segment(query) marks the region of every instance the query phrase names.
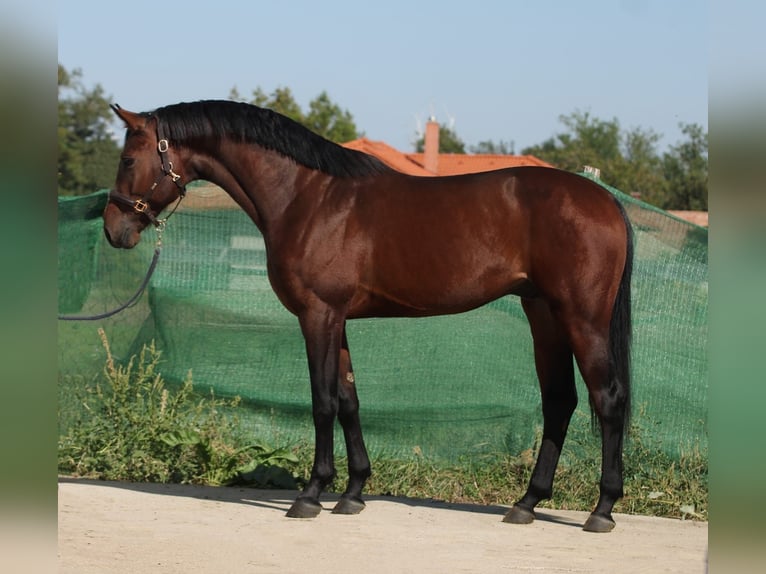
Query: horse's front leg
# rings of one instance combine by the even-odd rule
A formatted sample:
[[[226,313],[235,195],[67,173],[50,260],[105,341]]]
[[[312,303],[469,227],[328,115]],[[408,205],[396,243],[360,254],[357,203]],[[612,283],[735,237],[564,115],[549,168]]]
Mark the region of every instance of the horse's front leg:
[[[299,317],[302,330],[306,345],[312,394],[312,407],[315,432],[315,450],[314,461],[310,478],[306,486],[288,511],[286,516],[294,518],[313,518],[321,512],[322,508],[319,502],[319,496],[333,478],[335,474],[333,455],[333,432],[334,420],[338,413],[338,379],[339,361],[344,320],[341,315],[326,307],[319,309],[311,309]]]

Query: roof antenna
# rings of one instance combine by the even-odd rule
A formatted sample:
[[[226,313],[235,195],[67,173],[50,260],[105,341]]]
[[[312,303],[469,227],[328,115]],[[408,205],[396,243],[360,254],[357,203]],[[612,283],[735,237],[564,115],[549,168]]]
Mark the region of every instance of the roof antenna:
[[[454,131],[455,121],[455,117],[449,113],[449,112],[445,103],[444,107],[445,115],[447,116],[448,120],[448,126],[449,130]]]

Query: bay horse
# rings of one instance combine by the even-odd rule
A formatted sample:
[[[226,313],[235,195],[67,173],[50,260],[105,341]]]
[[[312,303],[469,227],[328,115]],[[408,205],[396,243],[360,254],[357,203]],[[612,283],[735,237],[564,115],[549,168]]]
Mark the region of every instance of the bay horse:
[[[318,497],[334,477],[333,428],[336,416],[343,430],[348,457],[348,484],[332,512],[355,515],[365,507],[361,491],[372,472],[358,416],[359,405],[345,326],[348,319],[372,317],[421,317],[466,312],[510,293],[519,296],[530,325],[544,421],[542,442],[526,494],[511,507],[503,521],[520,524],[533,522],[538,501],[551,498],[554,474],[570,420],[577,403],[574,360],[587,387],[591,409],[602,434],[602,470],[598,502],[582,528],[603,533],[613,529],[612,508],[623,494],[622,449],[630,413],[630,379],[632,230],[624,210],[614,196],[594,182],[576,174],[546,167],[522,167],[447,177],[414,177],[397,172],[372,156],[334,144],[280,114],[248,104],[225,101],[204,101],[166,106],[149,113],[134,113],[112,105],[127,129],[116,181],[103,215],[105,236],[112,247],[133,248],[148,225],[164,225],[160,212],[184,195],[187,183],[203,178],[225,189],[264,235],[269,282],[282,304],[297,317],[305,341],[311,388],[315,449],[311,477],[286,514],[290,517],[313,518],[322,510]]]

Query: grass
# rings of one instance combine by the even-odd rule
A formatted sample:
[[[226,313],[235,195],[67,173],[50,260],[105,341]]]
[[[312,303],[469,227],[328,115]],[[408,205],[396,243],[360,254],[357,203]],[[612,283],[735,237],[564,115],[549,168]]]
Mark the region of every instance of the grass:
[[[197,395],[190,374],[178,390],[168,388],[158,371],[160,354],[151,343],[124,365],[116,364],[104,332],[99,331],[107,358],[102,374],[91,382],[79,381],[75,398],[80,404],[79,415],[65,426],[67,430],[59,439],[59,471],[66,474],[101,479],[219,485],[240,484],[262,487],[299,488],[309,476],[313,457],[312,445],[290,445],[277,447],[246,439],[241,433],[237,412],[239,400]],[[417,449],[409,457],[373,457],[373,473],[365,490],[366,494],[435,499],[451,502],[509,505],[523,495],[535,463],[533,448],[519,454],[479,455],[449,463],[428,459]],[[708,520],[707,457],[696,450],[673,460],[644,438],[639,427],[634,427],[626,445],[624,457],[625,495],[616,505],[615,512],[687,519]],[[597,500],[600,475],[600,441],[590,432],[587,424],[573,424],[556,477],[553,500],[542,502],[540,507],[590,511]],[[342,491],[347,478],[345,458],[337,458],[338,475],[330,490]]]

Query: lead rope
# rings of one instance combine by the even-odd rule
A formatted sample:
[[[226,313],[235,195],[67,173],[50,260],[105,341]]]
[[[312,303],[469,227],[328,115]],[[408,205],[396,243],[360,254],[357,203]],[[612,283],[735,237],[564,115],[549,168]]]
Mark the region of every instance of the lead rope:
[[[186,186],[180,182],[181,176],[173,171],[173,163],[165,157],[170,145],[164,135],[164,130],[162,124],[157,117],[158,144],[157,148],[160,156],[163,176],[169,176],[179,190],[179,196],[172,210],[164,219],[156,219],[149,209],[148,204],[148,199],[160,180],[156,180],[154,184],[143,199],[134,201],[120,194],[110,194],[110,198],[132,206],[134,210],[147,216],[157,231],[157,239],[153,257],[148,270],[141,284],[136,292],[127,302],[108,312],[92,315],[79,316],[71,315],[58,315],[58,320],[69,321],[92,321],[110,317],[135,304],[148,285],[150,279],[156,268],[162,246],[162,234],[164,230],[166,221],[173,215],[186,194]]]
[[[65,321],[91,321],[98,320],[110,317],[136,304],[136,303],[148,285],[150,279],[157,265],[162,246],[162,233],[164,230],[166,218],[159,221],[155,228],[157,231],[157,239],[153,257],[148,270],[143,280],[138,289],[135,293],[128,301],[116,308],[107,312],[93,315],[58,315],[58,320]]]

